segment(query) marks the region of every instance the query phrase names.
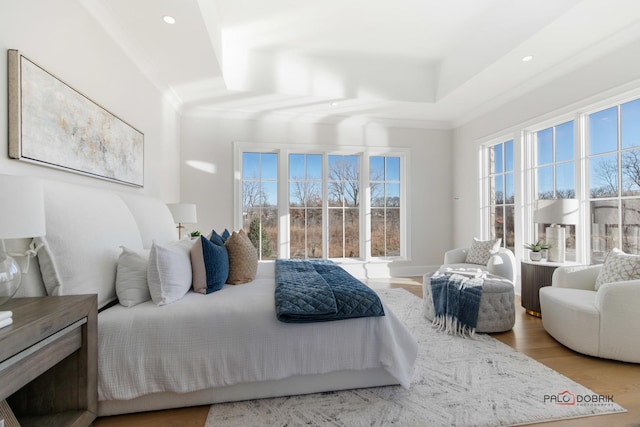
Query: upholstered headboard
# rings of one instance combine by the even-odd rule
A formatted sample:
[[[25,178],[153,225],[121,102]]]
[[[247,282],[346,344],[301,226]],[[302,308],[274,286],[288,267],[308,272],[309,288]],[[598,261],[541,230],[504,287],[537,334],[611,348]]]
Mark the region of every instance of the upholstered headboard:
[[[38,265],[45,292],[50,295],[61,295],[91,293],[98,293],[98,306],[102,307],[116,299],[115,284],[117,261],[123,246],[133,249],[149,248],[153,242],[164,243],[177,239],[177,232],[170,212],[164,202],[157,198],[129,193],[121,193],[59,182],[44,182],[46,236],[36,240],[44,244],[38,255]],[[33,271],[24,280],[18,295],[34,295],[43,294],[42,286],[34,275]]]

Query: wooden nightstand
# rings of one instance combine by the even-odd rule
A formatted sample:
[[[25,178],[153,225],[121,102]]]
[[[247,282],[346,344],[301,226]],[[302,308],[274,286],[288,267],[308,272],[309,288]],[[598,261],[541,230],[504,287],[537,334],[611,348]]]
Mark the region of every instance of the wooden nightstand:
[[[550,262],[521,261],[521,305],[525,308],[527,313],[537,317],[541,317],[541,313],[539,299],[539,291],[541,287],[547,286],[551,285],[552,276],[555,269],[566,264]]]
[[[78,295],[51,297],[15,298],[3,305],[2,310],[13,310],[13,324],[0,330],[0,401],[6,399],[22,426],[88,426],[95,420],[97,411],[97,295]]]

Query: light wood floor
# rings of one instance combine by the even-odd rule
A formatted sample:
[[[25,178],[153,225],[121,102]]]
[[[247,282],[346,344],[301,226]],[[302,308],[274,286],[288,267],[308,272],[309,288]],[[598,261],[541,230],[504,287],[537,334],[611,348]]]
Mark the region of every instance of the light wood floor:
[[[588,417],[564,421],[536,424],[536,426],[590,427],[613,426],[640,426],[640,365],[606,360],[582,355],[572,351],[559,344],[544,331],[541,320],[526,314],[517,296],[516,323],[512,331],[491,335],[495,338],[602,395],[612,395],[615,402],[627,409],[627,413]],[[171,427],[175,426],[186,427],[200,427],[204,426],[208,411],[208,406],[99,418],[93,424],[97,427]],[[422,298],[421,277],[412,278],[396,278],[389,280],[371,280],[367,282],[372,288],[403,288]]]

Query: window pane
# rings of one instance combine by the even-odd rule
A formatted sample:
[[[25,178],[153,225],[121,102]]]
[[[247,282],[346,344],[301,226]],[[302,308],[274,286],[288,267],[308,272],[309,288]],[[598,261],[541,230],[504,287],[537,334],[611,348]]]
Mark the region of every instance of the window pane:
[[[513,140],[508,140],[510,141],[505,142],[505,172],[511,172],[514,170],[513,167],[513,162],[514,158],[513,151],[513,147],[514,143]]]
[[[629,151],[622,152],[622,196],[628,196],[636,195],[640,194],[640,150],[633,150]]]
[[[289,154],[289,179],[305,179],[305,155],[295,154]]]
[[[289,196],[290,200],[290,205],[295,206],[322,206],[321,183],[309,181],[292,181],[290,184],[290,192]]]
[[[514,206],[505,206],[505,219],[504,217],[505,225],[505,235],[503,238],[503,246],[514,251],[515,249],[515,227],[514,210]]]
[[[504,239],[504,220],[505,222],[504,213],[504,206],[496,206],[494,213],[494,221],[495,239]]]
[[[385,255],[385,247],[386,243],[385,230],[385,209],[381,208],[371,208],[371,255],[374,257],[381,257]]]
[[[640,146],[640,99],[639,99],[621,105],[621,143],[623,148],[627,148],[631,147]]]
[[[553,162],[553,133],[552,128],[547,128],[536,133],[537,151],[537,164],[542,165],[549,164]]]
[[[359,221],[359,209],[345,209],[345,257],[350,258],[357,258],[360,256]]]
[[[262,206],[277,206],[277,186],[278,186],[277,182],[265,181],[267,182],[262,182],[261,188],[262,192]]]
[[[259,178],[259,153],[243,153],[242,161],[243,175],[243,179],[252,178]]]
[[[261,178],[265,180],[276,180],[278,171],[277,154],[275,153],[261,153]]]
[[[400,210],[396,208],[387,209],[386,224],[386,256],[400,256]]]
[[[547,167],[539,168],[537,171],[537,189],[538,195],[537,199],[549,199],[553,198],[553,169],[552,165]]]
[[[618,234],[618,200],[604,200],[600,201],[591,201],[591,263],[603,263],[606,256],[606,253],[615,247],[620,248]]]
[[[636,254],[640,253],[640,199],[628,199],[622,201],[622,245],[621,249],[626,253]]]
[[[386,157],[386,181],[400,181],[400,157]]]
[[[305,258],[306,255],[305,250],[305,241],[306,209],[294,208],[290,208],[290,257],[295,259],[300,258]]]
[[[617,196],[618,192],[618,172],[617,155],[604,156],[594,157],[589,159],[590,185],[590,193],[592,198]]]
[[[344,230],[343,223],[344,214],[342,209],[329,209],[329,258],[343,258],[343,246],[344,242],[343,235]]]
[[[306,178],[313,180],[323,180],[322,173],[322,155],[316,154],[314,155],[306,155]]]
[[[575,197],[574,162],[568,163],[561,163],[556,166],[556,198],[571,198]]]
[[[505,179],[505,188],[506,192],[505,203],[512,204],[513,204],[515,199],[514,186],[514,178],[513,173],[508,173],[504,175]]]
[[[400,207],[400,184],[386,184],[386,206],[393,207]]]
[[[574,160],[574,125],[573,120],[555,127],[556,162],[569,161]]]
[[[495,203],[499,204],[503,204],[504,202],[504,176],[502,175],[498,175],[494,177],[494,195]]]
[[[493,155],[493,173],[502,173],[503,171],[503,144],[498,144],[492,147]]]
[[[371,207],[380,207],[385,206],[385,200],[384,195],[385,187],[383,183],[370,183],[371,193]]]
[[[307,210],[307,237],[306,235],[307,242],[306,247],[307,249],[306,258],[323,258],[322,243],[322,209],[314,208]]]
[[[384,180],[385,166],[385,158],[378,156],[370,156],[370,181],[380,181]]]
[[[617,107],[614,107],[589,115],[589,143],[591,155],[613,151],[617,149]]]

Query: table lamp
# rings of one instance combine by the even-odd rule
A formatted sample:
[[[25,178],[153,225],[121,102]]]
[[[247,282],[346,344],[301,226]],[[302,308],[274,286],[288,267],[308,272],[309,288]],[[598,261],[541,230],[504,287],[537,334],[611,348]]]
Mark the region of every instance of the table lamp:
[[[197,223],[196,206],[195,204],[181,203],[175,203],[167,205],[173,217],[174,222],[178,224],[179,239],[181,239],[181,232],[184,227],[183,224],[193,224]]]
[[[5,239],[11,239],[30,238],[45,235],[44,195],[41,181],[31,177],[0,174],[0,238],[1,242],[0,253],[0,305],[9,300],[17,291],[20,285],[23,272],[12,255],[17,256],[33,256],[38,251],[32,243],[31,250],[23,254],[9,253],[6,248]],[[27,273],[29,258],[24,269]]]
[[[579,202],[575,199],[545,199],[536,201],[536,206],[533,217],[533,223],[550,224],[546,229],[546,243],[551,246],[548,251],[548,261],[563,263],[565,262],[565,250],[566,246],[565,233],[565,228],[560,226],[567,224],[577,224],[579,217]]]

